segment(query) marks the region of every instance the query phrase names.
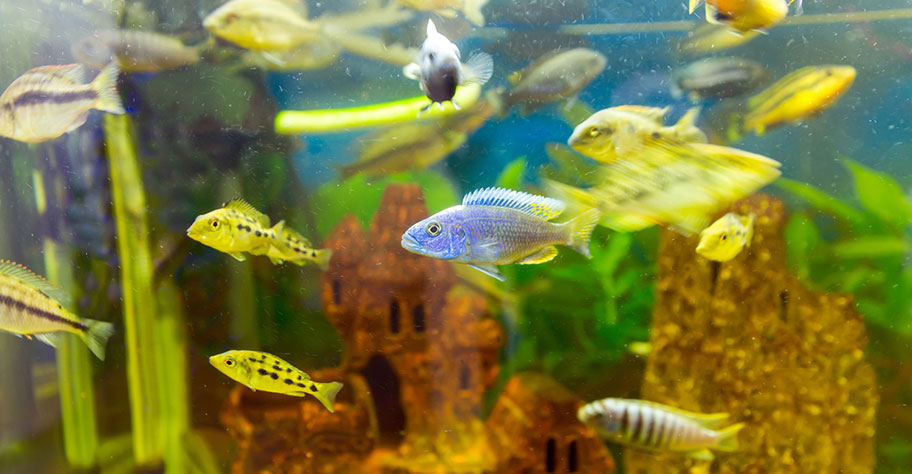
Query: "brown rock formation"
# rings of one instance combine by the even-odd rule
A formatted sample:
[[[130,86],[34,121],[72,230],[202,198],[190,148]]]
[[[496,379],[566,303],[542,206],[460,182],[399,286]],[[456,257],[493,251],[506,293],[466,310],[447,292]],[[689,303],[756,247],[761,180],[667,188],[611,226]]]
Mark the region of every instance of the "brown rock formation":
[[[741,448],[736,454],[718,453],[713,464],[691,460],[679,455],[627,450],[627,471],[633,474],[691,472],[737,473],[871,473],[874,463],[873,441],[875,409],[878,397],[874,372],[863,356],[867,340],[864,323],[849,296],[811,292],[786,272],[783,233],[787,213],[782,202],[767,195],[757,195],[735,204],[731,211],[746,214],[752,212],[757,216],[752,246],[727,263],[713,263],[695,254],[698,237],[687,238],[665,230],[660,248],[659,277],[651,338],[652,348],[641,398],[700,412],[727,412],[746,425],[739,437]]]

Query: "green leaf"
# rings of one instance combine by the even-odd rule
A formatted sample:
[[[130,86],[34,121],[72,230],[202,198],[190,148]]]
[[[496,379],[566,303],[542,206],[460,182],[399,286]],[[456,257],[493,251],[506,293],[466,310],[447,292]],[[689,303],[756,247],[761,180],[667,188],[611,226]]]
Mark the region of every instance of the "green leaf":
[[[633,243],[633,236],[629,233],[616,233],[609,239],[608,244],[604,247],[595,247],[593,254],[593,267],[605,278],[611,278],[614,274],[624,257],[627,256]]]
[[[790,217],[785,230],[787,260],[790,268],[793,268],[799,278],[804,279],[809,278],[812,257],[816,248],[821,242],[820,234],[815,224],[806,214],[796,213]]]
[[[775,181],[775,185],[793,194],[802,199],[815,208],[840,218],[848,222],[854,226],[859,226],[864,224],[866,220],[865,215],[857,209],[809,184],[784,178],[780,178]]]
[[[499,187],[508,189],[519,190],[521,186],[526,166],[526,157],[520,157],[507,165],[500,174],[496,181],[496,185]]]
[[[856,258],[869,258],[902,256],[908,249],[908,242],[901,238],[886,236],[861,236],[848,241],[841,242],[833,246],[833,251],[838,257],[847,259]]]
[[[565,104],[559,107],[560,115],[566,123],[572,127],[574,127],[589,118],[595,111],[591,106],[577,99],[570,99],[572,103]]]
[[[884,221],[891,223],[899,227],[904,227],[912,221],[912,209],[900,185],[888,175],[864,166],[845,157],[844,162],[846,166],[853,175],[855,187],[855,193],[858,199],[869,212],[877,216]]]

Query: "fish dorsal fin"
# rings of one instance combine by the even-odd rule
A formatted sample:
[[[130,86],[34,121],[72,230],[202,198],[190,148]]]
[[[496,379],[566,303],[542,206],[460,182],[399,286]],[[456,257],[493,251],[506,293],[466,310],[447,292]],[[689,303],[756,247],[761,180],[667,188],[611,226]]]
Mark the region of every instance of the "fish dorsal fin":
[[[290,240],[297,240],[297,243],[306,247],[311,247],[312,245],[310,241],[299,233],[286,225],[284,220],[282,220],[273,227],[273,230],[277,236],[288,238]]]
[[[51,283],[44,278],[34,273],[26,267],[11,261],[5,260],[0,260],[0,274],[15,278],[39,291],[49,297],[64,305],[68,304],[71,296],[62,289]]]
[[[665,116],[671,108],[669,107],[660,108],[656,107],[633,105],[614,106],[612,109],[640,116],[647,119],[655,122],[661,125]]]
[[[255,220],[265,228],[271,227],[270,218],[264,214],[243,199],[239,198],[235,198],[225,203],[224,208],[228,209],[232,209],[247,215]]]
[[[84,65],[80,63],[73,63],[75,64],[43,66],[34,68],[29,72],[40,72],[65,79],[74,83],[80,84],[84,84],[85,80],[85,73],[86,69]]]
[[[465,206],[491,206],[511,208],[548,220],[558,217],[563,211],[566,206],[563,202],[550,198],[502,188],[491,187],[477,190],[465,196],[462,203]]]

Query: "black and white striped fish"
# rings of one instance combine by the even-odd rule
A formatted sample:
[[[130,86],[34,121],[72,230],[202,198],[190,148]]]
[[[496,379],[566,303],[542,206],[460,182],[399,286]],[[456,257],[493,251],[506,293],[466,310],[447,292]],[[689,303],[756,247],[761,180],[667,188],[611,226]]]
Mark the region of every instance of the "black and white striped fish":
[[[57,66],[44,66],[31,69],[13,81],[0,97],[0,135],[24,142],[42,142],[58,137],[79,127],[84,124],[92,108],[115,114],[123,114],[124,110],[117,89],[118,68],[116,64],[107,65],[90,84],[84,84],[84,67],[81,63]]]
[[[578,419],[592,427],[604,438],[633,447],[649,450],[679,452],[696,459],[705,460],[713,460],[713,455],[710,450],[730,452],[738,449],[737,432],[744,427],[743,423],[737,423],[717,431],[715,430],[728,419],[728,413],[718,413],[706,414],[687,411],[653,402],[633,399],[607,398],[587,404],[578,410]]]
[[[0,262],[0,330],[27,337],[37,339],[50,345],[56,347],[61,336],[66,332],[75,334],[81,338],[99,359],[104,360],[106,342],[113,333],[113,327],[111,323],[81,318],[65,309],[61,303],[69,298],[66,293],[20,265],[5,260]]]

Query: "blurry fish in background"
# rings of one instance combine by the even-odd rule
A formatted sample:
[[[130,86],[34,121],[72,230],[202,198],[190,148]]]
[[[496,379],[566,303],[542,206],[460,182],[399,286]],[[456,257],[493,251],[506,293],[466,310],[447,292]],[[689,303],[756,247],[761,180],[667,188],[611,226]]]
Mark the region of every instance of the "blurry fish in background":
[[[451,101],[458,86],[469,83],[485,84],[490,78],[493,73],[493,60],[490,55],[483,52],[476,52],[471,55],[465,64],[461,62],[461,55],[458,47],[445,36],[438,32],[432,20],[428,20],[427,27],[427,36],[415,61],[403,67],[403,73],[407,78],[419,81],[420,88],[432,102],[439,104],[443,102]],[[458,109],[458,104],[454,104]]]
[[[676,70],[672,76],[672,94],[677,98],[686,93],[690,100],[695,102],[710,98],[727,98],[740,96],[752,92],[770,78],[766,70],[760,63],[748,59],[733,57],[714,57],[700,60]]]
[[[319,39],[314,41],[299,45],[287,51],[257,51],[253,50],[247,51],[243,54],[242,63],[247,67],[257,67],[277,71],[315,70],[324,68],[336,62],[343,49],[327,39]]]
[[[123,114],[124,110],[117,90],[118,66],[112,63],[103,69],[90,84],[84,84],[85,68],[80,64],[35,67],[14,80],[0,96],[0,135],[24,142],[43,142],[60,136],[81,126],[86,122],[90,110],[95,109],[114,114]]]
[[[408,251],[420,255],[467,264],[499,280],[503,278],[496,266],[510,264],[536,264],[550,261],[557,256],[558,251],[555,245],[566,245],[590,259],[589,244],[592,231],[599,220],[599,211],[591,209],[566,222],[557,224],[549,222],[560,215],[565,207],[561,201],[502,188],[485,188],[467,194],[460,205],[446,209],[413,225],[403,234],[401,246]]]
[[[610,162],[619,157],[626,157],[648,141],[666,141],[706,143],[706,136],[695,124],[700,108],[691,108],[674,126],[663,126],[663,119],[671,107],[660,108],[628,105],[609,108],[597,112],[575,127],[568,143],[574,150],[588,157],[601,162]]]
[[[700,232],[700,240],[696,248],[696,252],[708,259],[721,262],[729,261],[739,254],[745,247],[749,247],[753,235],[754,215],[744,216],[733,213],[728,213]]]
[[[596,430],[599,435],[614,442],[640,449],[663,452],[677,452],[698,460],[711,461],[714,457],[711,450],[730,452],[738,450],[737,434],[745,426],[742,422],[719,429],[728,421],[728,413],[712,413],[708,414],[693,412],[649,401],[633,399],[606,398],[586,404],[578,410],[578,419]]]
[[[97,32],[72,46],[72,53],[77,60],[99,70],[115,59],[121,70],[128,73],[159,72],[195,64],[199,61],[201,52],[208,44],[192,47],[186,46],[177,38],[159,33],[136,30],[112,30]]]
[[[520,103],[520,113],[525,115],[549,102],[564,99],[574,100],[579,91],[600,75],[607,65],[607,58],[599,52],[586,48],[575,48],[565,51],[553,51],[540,58],[525,68],[510,75],[508,79],[514,87],[504,95],[504,104],[507,109]]]
[[[244,253],[267,256],[273,264],[280,264],[288,261],[297,265],[304,265],[308,262],[316,263],[323,270],[327,269],[332,250],[314,249],[308,240],[281,221],[272,226],[269,217],[259,211],[241,198],[227,202],[223,207],[197,217],[187,231],[189,237],[212,248],[228,254],[240,261],[246,260]]]
[[[408,7],[418,10],[429,10],[446,17],[452,17],[456,15],[457,11],[461,11],[466,18],[477,26],[484,26],[485,22],[484,16],[481,10],[487,4],[489,0],[398,0],[398,2]]]
[[[224,374],[254,391],[262,391],[300,397],[310,395],[314,397],[330,412],[334,412],[334,404],[336,396],[344,384],[337,382],[316,382],[306,373],[274,355],[263,352],[243,350],[232,350],[209,357],[210,364]]]
[[[468,109],[457,114],[446,117],[440,121],[428,123],[414,123],[392,126],[371,134],[361,140],[362,145],[358,158],[355,162],[337,167],[341,176],[346,178],[362,172],[372,176],[383,176],[415,168],[424,169],[433,165],[442,160],[464,144],[470,135],[485,123],[499,108],[491,98],[484,98]]]
[[[583,208],[595,207],[604,214],[600,224],[620,232],[632,232],[656,225],[667,226],[684,235],[696,233],[706,227],[712,216],[735,201],[747,196],[776,179],[780,174],[778,162],[767,157],[733,148],[701,143],[677,143],[647,142],[623,157],[619,157],[609,163],[600,165],[593,176],[584,177],[586,181],[597,183],[590,187],[584,188],[549,179],[544,180],[550,195]]]
[[[852,66],[838,65],[827,65],[823,66],[809,66],[793,71],[747,101],[746,110],[743,115],[743,130],[761,135],[770,128],[786,123],[800,121],[818,114],[835,103],[851,86],[856,76],[856,71]]]
[[[102,361],[105,357],[105,347],[109,338],[113,335],[114,329],[111,323],[82,318],[66,310],[63,306],[70,299],[68,294],[26,268],[10,261],[2,260],[0,264],[0,330],[29,338],[35,338],[53,347],[57,347],[64,333],[71,333],[80,337],[94,355]]]
[[[706,53],[721,51],[742,45],[750,41],[761,33],[757,31],[751,31],[740,33],[725,25],[719,24],[709,24],[703,23],[688,33],[687,37],[677,43],[677,49],[685,54],[698,55]]]
[[[750,31],[764,31],[768,30],[780,22],[787,16],[788,6],[795,0],[705,0],[706,20],[712,24],[723,23],[739,32],[744,33]],[[689,12],[693,13],[696,8],[704,0],[689,0]],[[800,15],[802,0],[798,0],[797,11]]]
[[[306,1],[294,3],[278,0],[230,0],[209,14],[203,21],[203,26],[214,35],[248,49],[257,50],[286,51],[306,42],[315,40],[319,36],[320,28],[318,24],[307,19]]]

